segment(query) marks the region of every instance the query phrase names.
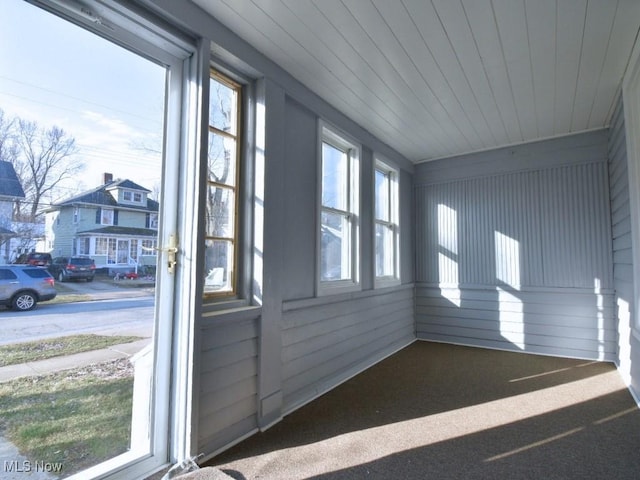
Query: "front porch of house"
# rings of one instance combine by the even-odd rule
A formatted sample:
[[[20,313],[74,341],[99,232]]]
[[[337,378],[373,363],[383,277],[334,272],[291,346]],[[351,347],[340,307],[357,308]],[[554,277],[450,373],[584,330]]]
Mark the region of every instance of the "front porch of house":
[[[122,229],[122,232],[103,231],[99,232],[85,232],[78,235],[74,243],[74,254],[82,256],[88,256],[94,260],[97,269],[108,269],[110,275],[123,274],[129,272],[140,274],[146,274],[155,269],[157,252],[157,232],[144,229]]]

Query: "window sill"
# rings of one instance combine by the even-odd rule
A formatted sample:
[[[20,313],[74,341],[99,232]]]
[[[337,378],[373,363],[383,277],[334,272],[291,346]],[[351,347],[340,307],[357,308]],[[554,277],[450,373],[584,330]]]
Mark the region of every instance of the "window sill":
[[[385,277],[381,277],[374,280],[374,289],[379,289],[393,287],[401,285],[401,281],[397,278]]]
[[[320,282],[317,289],[317,297],[323,297],[358,292],[362,290],[360,283],[355,283],[349,280],[344,281]]]

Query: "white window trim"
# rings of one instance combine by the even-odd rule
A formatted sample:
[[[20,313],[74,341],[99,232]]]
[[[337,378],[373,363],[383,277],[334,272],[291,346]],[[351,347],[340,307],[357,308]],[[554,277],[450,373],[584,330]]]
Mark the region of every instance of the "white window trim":
[[[317,196],[316,243],[316,296],[323,296],[361,291],[360,277],[360,250],[359,246],[360,226],[360,166],[361,146],[355,139],[336,128],[321,120],[318,123],[317,167],[318,166]],[[322,146],[325,142],[333,145],[338,148],[348,151],[349,165],[349,180],[348,184],[349,210],[351,221],[351,243],[350,247],[351,265],[351,279],[328,281],[321,281],[321,263],[322,259],[321,242],[322,235],[321,230],[321,221],[323,208],[322,203],[322,173],[323,157]]]
[[[373,203],[372,207],[373,223],[372,253],[373,259],[374,288],[383,288],[401,285],[400,272],[399,212],[399,170],[391,165],[387,160],[375,154],[374,159],[373,177],[372,181],[373,187]],[[382,223],[391,227],[393,236],[393,274],[390,276],[378,276],[376,273],[376,258],[375,245],[376,225]],[[376,219],[375,205],[376,201],[375,180],[375,173],[377,170],[384,171],[389,177],[390,182],[389,191],[389,222],[380,222]]]

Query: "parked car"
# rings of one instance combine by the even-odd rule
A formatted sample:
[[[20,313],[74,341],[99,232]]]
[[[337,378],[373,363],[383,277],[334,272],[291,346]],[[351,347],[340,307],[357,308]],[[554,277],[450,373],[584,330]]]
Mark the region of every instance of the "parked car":
[[[52,262],[52,257],[49,253],[35,252],[21,254],[16,260],[13,264],[26,264],[34,266],[47,266]]]
[[[94,281],[95,271],[95,263],[93,259],[86,257],[55,257],[52,261],[48,268],[49,272],[60,282],[64,282],[68,280],[84,279],[88,282]]]
[[[16,310],[25,311],[33,309],[38,302],[54,299],[57,293],[54,287],[55,282],[54,279],[47,270],[41,267],[15,265],[0,265],[0,304]]]

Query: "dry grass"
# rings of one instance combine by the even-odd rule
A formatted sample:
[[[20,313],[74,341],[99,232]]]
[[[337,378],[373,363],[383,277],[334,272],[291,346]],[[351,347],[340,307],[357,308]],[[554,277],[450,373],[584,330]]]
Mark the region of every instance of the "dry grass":
[[[0,434],[17,446],[21,453],[34,462],[58,463],[62,465],[62,475],[67,476],[125,452],[129,447],[130,438],[133,379],[133,367],[127,358],[49,375],[16,380],[0,384]]]

